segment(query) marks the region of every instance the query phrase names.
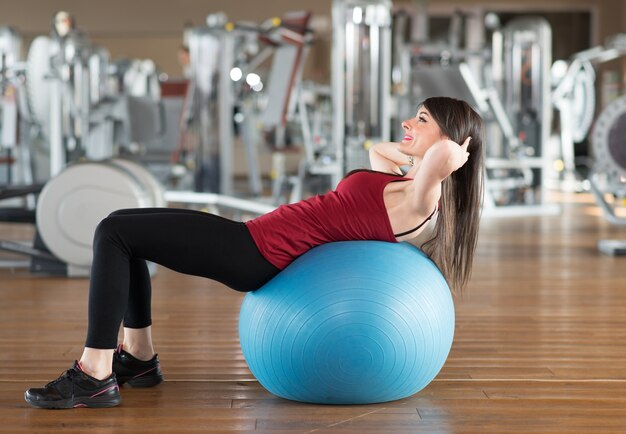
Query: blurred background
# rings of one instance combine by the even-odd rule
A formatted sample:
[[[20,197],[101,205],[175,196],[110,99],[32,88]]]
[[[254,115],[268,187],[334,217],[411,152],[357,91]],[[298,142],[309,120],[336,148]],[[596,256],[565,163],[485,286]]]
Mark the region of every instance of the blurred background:
[[[591,192],[610,221],[622,225],[626,176],[626,146],[622,140],[626,115],[624,60],[626,52],[626,4],[621,1],[441,1],[325,0],[316,2],[186,1],[162,6],[149,1],[22,1],[18,3],[3,1],[0,37],[2,100],[0,104],[0,221],[36,224],[35,246],[26,253],[88,268],[90,261],[90,236],[99,219],[116,208],[142,206],[181,206],[198,208],[246,219],[334,187],[347,171],[368,166],[367,150],[378,141],[401,141],[401,120],[412,117],[423,98],[440,95],[468,100],[486,120],[486,188],[484,215],[559,214],[559,206],[550,192]],[[3,243],[0,248],[21,254],[25,246]]]

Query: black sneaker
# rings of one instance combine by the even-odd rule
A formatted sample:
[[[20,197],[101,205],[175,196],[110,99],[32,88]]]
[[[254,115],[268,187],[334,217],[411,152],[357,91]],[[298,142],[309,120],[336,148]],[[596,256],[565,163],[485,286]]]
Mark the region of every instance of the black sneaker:
[[[136,358],[124,350],[120,344],[114,353],[112,369],[116,376],[118,384],[121,386],[125,383],[133,387],[150,387],[155,386],[163,382],[163,374],[161,370],[158,355],[155,354],[151,360],[147,361],[143,361]]]
[[[89,407],[96,408],[116,406],[122,402],[117,381],[114,373],[105,379],[99,380],[90,376],[81,370],[79,363],[75,361],[73,366],[58,378],[42,388],[32,388],[27,390],[24,396],[26,401],[33,406],[41,408],[56,409],[63,409],[79,407]]]

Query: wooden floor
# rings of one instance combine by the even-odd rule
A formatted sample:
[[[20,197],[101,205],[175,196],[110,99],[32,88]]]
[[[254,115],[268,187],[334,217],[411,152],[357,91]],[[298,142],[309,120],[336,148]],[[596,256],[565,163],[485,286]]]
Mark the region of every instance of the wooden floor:
[[[53,380],[79,356],[84,336],[87,281],[32,277],[22,271],[0,270],[0,433],[103,433],[222,432],[235,431],[273,433],[597,433],[626,432],[626,259],[601,256],[594,247],[599,237],[626,237],[626,229],[612,227],[601,218],[588,195],[566,196],[563,214],[556,216],[495,219],[484,219],[469,296],[456,300],[457,318],[455,339],[449,359],[438,377],[424,390],[411,398],[391,403],[363,406],[323,406],[298,404],[273,397],[254,381],[244,362],[237,340],[237,315],[242,296],[210,281],[184,276],[162,269],[154,281],[154,338],[167,379],[163,385],[149,390],[122,389],[123,403],[117,408],[98,410],[47,411],[30,408],[23,400],[24,389]],[[4,227],[3,235],[21,236],[16,228]]]

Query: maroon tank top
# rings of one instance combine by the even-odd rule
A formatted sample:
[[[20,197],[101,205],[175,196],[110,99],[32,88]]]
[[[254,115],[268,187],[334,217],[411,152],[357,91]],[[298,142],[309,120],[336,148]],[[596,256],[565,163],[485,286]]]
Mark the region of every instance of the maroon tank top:
[[[401,176],[380,172],[363,170],[353,172],[344,178],[337,186],[336,190],[292,204],[282,205],[275,210],[246,223],[255,243],[264,257],[279,269],[283,269],[297,257],[314,247],[328,242],[359,240],[377,240],[391,242],[397,242],[384,204],[383,191],[386,185],[391,182],[412,180]]]

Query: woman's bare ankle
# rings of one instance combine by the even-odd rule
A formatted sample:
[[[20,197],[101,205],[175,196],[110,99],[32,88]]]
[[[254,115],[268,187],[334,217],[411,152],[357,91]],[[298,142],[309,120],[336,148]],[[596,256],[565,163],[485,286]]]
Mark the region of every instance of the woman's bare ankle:
[[[83,353],[79,361],[80,369],[88,375],[97,379],[102,380],[110,376],[112,372],[112,361],[114,349],[106,350],[89,348],[85,348]]]
[[[137,359],[144,361],[151,360],[155,354],[152,343],[151,326],[149,326],[142,328],[132,328],[124,327],[124,338],[122,346],[124,350]]]

